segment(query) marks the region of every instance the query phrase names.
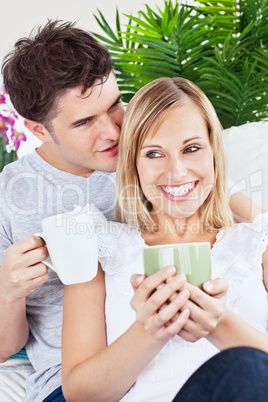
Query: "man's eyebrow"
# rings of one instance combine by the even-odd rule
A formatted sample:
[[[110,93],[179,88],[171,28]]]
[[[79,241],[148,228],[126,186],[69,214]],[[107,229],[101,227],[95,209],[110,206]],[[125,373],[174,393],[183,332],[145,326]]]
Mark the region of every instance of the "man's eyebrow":
[[[114,102],[109,109],[110,110],[112,108],[121,101],[122,96],[120,93]]]
[[[70,127],[72,128],[77,126],[87,121],[92,119],[95,116],[87,116],[89,117],[82,118],[76,121],[71,123]]]
[[[92,116],[88,116],[84,118],[82,118],[78,120],[71,123],[70,127],[72,128],[77,126],[85,122],[86,121],[92,120],[95,116],[93,114]],[[114,102],[109,108],[109,110],[111,109],[117,104],[121,101],[122,96],[120,93]]]

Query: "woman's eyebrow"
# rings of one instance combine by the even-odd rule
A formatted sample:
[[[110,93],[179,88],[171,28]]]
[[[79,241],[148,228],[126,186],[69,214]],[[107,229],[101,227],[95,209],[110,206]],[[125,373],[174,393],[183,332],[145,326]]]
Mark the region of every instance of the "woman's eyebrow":
[[[192,137],[188,139],[186,139],[181,143],[184,145],[189,142],[193,141],[194,140],[200,139],[202,140],[205,138],[197,136],[196,137]],[[149,145],[145,145],[140,149],[151,148],[160,148],[160,149],[162,148],[161,145],[153,144],[147,144]]]
[[[188,142],[199,139],[205,139],[202,137],[197,136],[195,137],[194,137],[187,139],[183,141],[183,144],[186,144]]]
[[[163,148],[159,145],[154,144],[151,144],[143,146],[142,147],[141,149],[150,148],[158,148],[162,149]]]

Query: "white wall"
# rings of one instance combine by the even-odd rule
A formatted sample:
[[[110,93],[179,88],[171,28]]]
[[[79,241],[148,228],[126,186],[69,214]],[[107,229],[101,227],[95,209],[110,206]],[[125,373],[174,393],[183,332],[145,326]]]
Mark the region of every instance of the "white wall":
[[[121,23],[126,23],[128,19],[122,15],[127,14],[137,15],[137,11],[146,11],[145,4],[148,4],[153,10],[157,11],[157,4],[162,10],[164,7],[164,0],[99,0],[95,1],[89,0],[1,0],[1,15],[2,15],[0,27],[0,63],[8,52],[12,50],[14,45],[17,40],[23,37],[27,37],[34,28],[39,25],[44,25],[48,19],[60,19],[64,21],[68,21],[77,22],[76,26],[83,29],[103,34],[103,32],[96,21],[93,15],[98,15],[98,9],[100,10],[111,27],[115,29],[116,6],[119,9]],[[24,125],[21,119],[16,127],[20,131],[24,131],[27,137],[27,141],[22,143],[17,155],[20,156],[36,148],[40,143]],[[181,3],[193,4],[195,0],[182,0]],[[2,82],[2,77],[0,72],[0,85]]]
[[[0,50],[0,59],[2,59],[9,50],[11,50],[16,40],[23,36],[27,36],[34,26],[45,23],[48,18],[53,19],[58,18],[67,21],[78,21],[77,26],[86,30],[94,31],[98,31],[98,25],[92,14],[97,14],[97,7],[102,12],[109,23],[115,23],[116,6],[118,6],[120,14],[125,13],[131,13],[135,15],[139,9],[145,11],[145,3],[154,8],[156,4],[161,4],[161,9],[164,4],[164,0],[101,0],[94,1],[90,0],[1,0],[2,5],[1,10],[0,39],[1,37]]]
[[[99,0],[95,1],[87,0],[0,0],[5,3],[1,8],[2,14],[0,29],[0,62],[8,52],[12,50],[16,41],[22,37],[27,37],[34,27],[45,24],[48,19],[60,19],[64,21],[70,21],[77,22],[76,26],[83,29],[94,32],[103,33],[92,14],[98,14],[97,8],[100,10],[110,25],[115,29],[115,25],[116,7],[118,7],[120,14],[122,23],[126,22],[127,18],[122,15],[122,13],[136,15],[139,10],[146,11],[145,3],[155,10],[157,10],[156,4],[160,5],[162,9],[164,5],[164,0]],[[22,120],[18,124],[17,128],[25,132],[27,138],[27,142],[22,142],[18,154],[20,156],[34,149],[39,144],[39,140],[34,137],[31,132],[24,127]],[[2,78],[0,73],[0,82],[1,84]]]

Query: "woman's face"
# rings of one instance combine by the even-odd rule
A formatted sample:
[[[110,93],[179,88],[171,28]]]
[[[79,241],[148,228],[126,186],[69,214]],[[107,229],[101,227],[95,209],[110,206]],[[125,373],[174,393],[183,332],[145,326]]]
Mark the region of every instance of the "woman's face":
[[[158,127],[159,116],[149,130],[141,149],[139,150],[137,158],[137,168],[141,186],[144,194],[152,205],[152,214],[163,214],[175,218],[183,219],[191,216],[197,212],[208,196],[213,185],[214,177],[214,161],[206,123],[198,107],[190,100],[182,106],[173,108],[167,111],[162,121]]]

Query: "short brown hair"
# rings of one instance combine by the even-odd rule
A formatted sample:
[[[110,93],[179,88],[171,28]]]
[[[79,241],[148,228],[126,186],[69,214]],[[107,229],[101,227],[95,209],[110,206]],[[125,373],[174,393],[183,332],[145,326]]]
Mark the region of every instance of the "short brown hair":
[[[23,117],[44,124],[46,127],[57,113],[56,98],[70,88],[82,85],[82,94],[98,80],[102,83],[106,80],[112,69],[111,57],[107,49],[103,46],[89,33],[74,26],[74,22],[50,21],[43,28],[38,26],[36,35],[18,40],[15,45],[14,50],[5,57],[2,69],[5,87],[15,108]]]
[[[119,220],[135,225],[143,232],[154,232],[154,223],[150,215],[150,203],[142,192],[136,167],[137,154],[141,147],[150,128],[157,117],[171,108],[182,106],[190,100],[198,107],[203,116],[207,126],[210,142],[214,157],[214,185],[208,197],[203,204],[201,217],[204,231],[214,232],[232,225],[234,221],[229,207],[226,180],[226,160],[220,122],[212,105],[204,93],[194,84],[190,81],[179,77],[170,78],[164,77],[155,80],[146,85],[137,92],[128,104],[123,123],[119,143],[119,155],[117,173],[117,210]]]

